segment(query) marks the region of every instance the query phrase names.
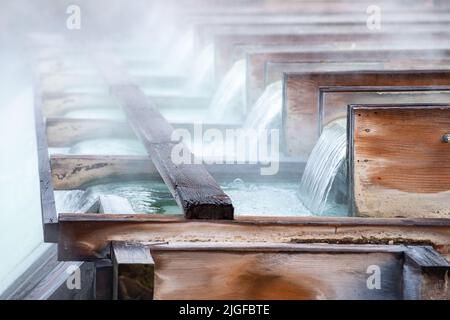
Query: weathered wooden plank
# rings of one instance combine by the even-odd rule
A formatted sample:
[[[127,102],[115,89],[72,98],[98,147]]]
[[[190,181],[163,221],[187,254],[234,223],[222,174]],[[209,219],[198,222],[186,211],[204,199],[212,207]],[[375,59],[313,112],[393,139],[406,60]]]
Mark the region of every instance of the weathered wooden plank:
[[[152,162],[147,158],[145,162],[143,157],[135,156],[77,156],[53,155],[50,160],[51,164],[51,177],[55,190],[62,190],[81,189],[93,183],[99,183],[107,181],[123,179],[129,180],[136,179],[147,179],[160,180],[161,178]]]
[[[126,198],[114,195],[101,195],[99,198],[99,213],[116,214],[135,214],[134,210],[130,203]]]
[[[110,241],[171,242],[200,242],[204,243],[229,242],[256,242],[293,243],[384,244],[421,244],[432,245],[445,256],[450,257],[450,221],[446,219],[403,219],[339,218],[295,217],[238,217],[233,221],[221,221],[187,220],[179,216],[149,215],[88,215],[60,214],[59,219],[60,227],[59,250],[59,259],[64,260],[92,260],[106,258],[109,253]]]
[[[308,157],[319,136],[319,120],[318,108],[320,96],[319,95],[319,87],[324,89],[339,86],[358,87],[377,86],[406,87],[412,91],[414,87],[421,88],[429,86],[442,86],[446,87],[450,86],[450,71],[428,70],[419,71],[401,70],[396,71],[366,71],[344,72],[307,73],[297,74],[286,74],[285,79],[284,94],[286,98],[283,102],[283,123],[288,154]]]
[[[126,300],[148,300],[153,299],[154,283],[154,262],[151,254],[149,248],[138,243],[113,242],[111,247],[113,266],[113,299]]]
[[[385,33],[375,33],[368,30],[357,33],[342,33],[334,32],[322,33],[318,29],[316,33],[295,33],[277,32],[246,34],[220,34],[214,37],[215,55],[215,73],[216,79],[220,79],[232,65],[236,58],[234,54],[236,47],[241,46],[254,46],[259,45],[274,46],[287,45],[296,46],[305,50],[313,47],[317,49],[321,48],[325,50],[338,49],[348,50],[361,45],[366,48],[370,49],[370,44],[381,47],[403,49],[414,47],[419,48],[417,36],[422,32],[414,32],[410,30],[403,29],[403,32]],[[448,40],[450,34],[444,31],[442,27],[436,32],[425,33],[432,38],[435,37]],[[433,43],[428,43],[429,48]]]
[[[432,249],[428,247],[409,247],[405,254],[405,259],[403,275],[404,282],[403,287],[404,289],[403,298],[411,300],[450,300],[450,291],[448,278],[450,269],[450,263]]]
[[[143,93],[137,87],[125,85],[127,86],[112,86],[111,91],[127,113],[127,118],[136,134],[144,144],[155,166],[171,192],[180,207],[188,218],[208,219],[232,219],[234,209],[230,199],[222,190],[202,164],[174,164],[172,157],[173,147],[178,144],[172,141],[173,128],[165,119],[148,101]],[[185,146],[182,152],[191,153]],[[190,159],[194,159],[192,153]]]
[[[349,144],[350,190],[355,214],[362,216],[366,215],[381,217],[403,216],[414,217],[433,217],[450,218],[450,203],[448,199],[450,192],[450,173],[448,145],[442,141],[442,137],[447,134],[450,127],[450,107],[446,105],[370,105],[349,106]]]
[[[312,63],[332,63],[369,62],[383,62],[391,60],[419,59],[423,60],[422,66],[426,59],[435,59],[444,60],[449,58],[450,51],[446,49],[384,49],[370,50],[358,48],[353,49],[349,48],[336,49],[330,48],[315,52],[306,50],[291,46],[278,46],[275,48],[264,48],[247,49],[247,101],[251,106],[262,93],[266,85],[270,83],[282,79],[283,72],[293,72],[292,67],[296,67],[297,64]]]
[[[362,88],[336,87],[325,90],[320,90],[321,98],[319,108],[319,128],[321,129],[329,123],[337,119],[347,117],[348,105],[353,104],[405,104],[409,103],[420,104],[444,104],[450,102],[450,88],[441,87],[435,88],[430,86],[425,90],[409,90],[405,88],[398,89],[390,87]]]
[[[220,243],[208,245],[196,244],[172,245],[158,245],[150,247],[155,261],[155,299],[188,299],[194,295],[197,299],[402,299],[401,281],[402,267],[402,249],[396,246],[372,246],[318,245],[296,245],[274,246],[270,244],[248,245],[239,246]],[[379,289],[373,288],[367,284],[371,275],[371,266],[377,266],[382,276]],[[212,290],[204,290],[205,286]]]
[[[136,134],[145,146],[149,155],[158,171],[180,207],[187,218],[202,219],[233,219],[234,209],[230,199],[223,191],[203,165],[193,163],[189,164],[175,164],[172,155],[173,146],[177,145],[172,138],[173,128],[139,88],[132,84],[129,76],[119,60],[115,57],[95,53],[94,58],[99,63],[99,67],[110,87],[111,94],[119,103],[126,113],[128,121]],[[187,147],[183,147],[182,154],[189,154],[193,161],[193,156]]]
[[[49,147],[69,147],[74,144],[82,141],[97,138],[124,138],[128,139],[136,137],[129,125],[124,121],[120,121],[108,119],[81,119],[60,117],[46,118],[47,143]],[[210,124],[206,123],[201,125],[202,130],[207,130],[211,128],[219,130],[225,134],[227,129],[233,129],[240,128],[240,126],[231,124]],[[196,125],[192,123],[178,123],[171,123],[174,128],[187,129],[192,135]]]
[[[149,179],[157,181],[161,178],[152,162],[148,157],[140,156],[114,156],[92,155],[51,155],[51,163],[53,176],[52,177],[55,189],[61,190],[79,189],[91,184],[103,181],[107,181],[123,179],[129,180],[136,179]],[[204,166],[215,179],[221,181],[230,182],[237,178],[253,181],[265,181],[269,182],[278,181],[291,181],[303,172],[306,163],[294,160],[290,161],[286,160],[278,163],[279,170],[276,175],[264,176],[260,174],[261,167],[257,164],[205,164]]]
[[[47,118],[46,127],[47,141],[49,147],[68,147],[81,141],[96,138],[126,138],[131,139],[136,137],[127,123],[122,121],[95,119],[81,119],[59,118]]]
[[[34,106],[35,127],[37,143],[38,165],[40,185],[40,193],[41,211],[43,227],[44,239],[45,242],[56,242],[58,235],[57,215],[54,196],[49,158],[48,157],[48,151],[47,140],[45,130],[45,120],[42,114],[42,98],[39,83],[35,81]]]

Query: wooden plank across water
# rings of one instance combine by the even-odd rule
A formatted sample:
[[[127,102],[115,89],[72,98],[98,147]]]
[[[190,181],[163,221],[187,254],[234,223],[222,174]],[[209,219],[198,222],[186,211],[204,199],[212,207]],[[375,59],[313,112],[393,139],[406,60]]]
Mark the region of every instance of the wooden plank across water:
[[[408,217],[433,217],[450,218],[450,145],[443,140],[444,135],[450,134],[450,105],[395,105],[355,105],[349,107],[349,146],[350,190],[354,213],[360,216],[385,217],[399,216]]]
[[[450,85],[450,72],[438,70],[396,70],[394,71],[359,71],[335,72],[290,73],[285,74],[284,96],[286,97],[283,103],[283,124],[288,154],[293,155],[308,157],[320,134],[319,110],[320,98],[320,90],[326,90],[336,87],[360,88],[365,87],[392,87],[392,90],[406,90],[411,91],[419,89],[423,90],[429,87],[447,89]]]
[[[238,217],[233,221],[220,221],[192,220],[186,219],[181,216],[153,215],[132,215],[86,214],[82,215],[61,213],[59,217],[60,236],[59,241],[59,259],[71,261],[105,259],[109,254],[111,241],[170,242],[200,242],[204,243],[231,242],[244,242],[307,243],[366,244],[402,244],[431,245],[445,257],[450,258],[450,219],[399,219],[393,218],[385,219],[363,218],[293,217]]]
[[[109,84],[111,94],[118,102],[125,112],[129,123],[135,133],[144,145],[156,168],[180,207],[187,218],[196,219],[233,219],[234,209],[230,199],[223,191],[203,165],[195,163],[194,157],[186,146],[180,151],[191,156],[192,163],[174,163],[172,156],[173,147],[179,143],[172,141],[173,128],[150,101],[146,95],[136,86],[132,84],[127,72],[116,58],[98,54],[94,56],[102,73]]]

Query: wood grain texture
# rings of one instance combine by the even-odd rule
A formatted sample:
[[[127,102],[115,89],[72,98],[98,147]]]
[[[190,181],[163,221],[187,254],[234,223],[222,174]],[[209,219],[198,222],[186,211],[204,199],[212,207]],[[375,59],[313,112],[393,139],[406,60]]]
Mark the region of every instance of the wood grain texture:
[[[405,89],[400,90],[389,87],[363,88],[336,87],[329,90],[321,90],[320,93],[322,95],[319,107],[319,128],[322,128],[334,120],[347,117],[348,104],[400,104],[415,103],[413,104],[429,103],[433,104],[446,103],[450,100],[450,88],[438,88],[434,89],[430,86],[427,90],[413,91]]]
[[[283,79],[279,76],[286,72],[292,72],[291,68],[297,64],[312,63],[334,63],[367,62],[396,60],[413,59],[420,59],[425,61],[427,59],[448,59],[450,51],[442,49],[438,50],[424,49],[362,50],[340,49],[329,49],[314,52],[301,50],[297,47],[282,47],[278,49],[254,50],[249,50],[247,57],[247,101],[251,106],[262,93],[266,85],[274,81]]]
[[[412,87],[441,86],[450,86],[450,71],[444,71],[425,70],[419,71],[407,71],[400,70],[396,71],[368,71],[346,72],[333,72],[293,74],[286,74],[285,79],[284,94],[285,98],[283,108],[283,123],[288,154],[307,157],[315,144],[319,136],[319,117],[318,113],[319,99],[319,88],[329,88],[339,86],[359,87],[366,86],[379,86],[406,87],[413,89]]]
[[[235,57],[234,52],[237,46],[259,46],[268,45],[275,46],[287,45],[296,46],[306,51],[308,48],[315,47],[317,52],[321,46],[325,49],[349,49],[366,45],[381,44],[401,49],[400,43],[407,44],[413,41],[421,41],[417,39],[420,34],[425,31],[424,25],[419,28],[397,28],[390,32],[386,30],[381,33],[376,33],[359,28],[358,32],[351,32],[339,31],[339,29],[323,31],[317,28],[309,33],[299,30],[290,33],[283,30],[274,30],[267,32],[256,32],[245,34],[219,34],[214,37],[215,55],[215,73],[216,79],[220,79],[232,65],[235,60],[242,58],[242,56]],[[437,37],[442,37],[439,39],[448,39],[450,34],[440,29],[429,30],[428,36],[432,38]]]
[[[203,165],[195,164],[177,164],[173,162],[172,153],[173,147],[179,144],[172,141],[173,128],[159,112],[155,106],[137,86],[133,85],[127,71],[122,67],[122,63],[115,57],[100,53],[94,54],[94,58],[99,65],[101,71],[110,87],[110,92],[125,112],[129,123],[135,133],[144,145],[155,166],[180,207],[187,218],[196,219],[233,219],[234,209],[230,199],[223,191]],[[182,154],[189,154],[193,157],[188,148],[184,146]]]
[[[113,275],[113,300],[149,300],[153,298],[154,284],[154,262],[149,249],[138,243],[131,243],[113,242],[112,247]]]
[[[47,140],[45,130],[45,119],[42,113],[42,97],[39,83],[35,81],[34,96],[34,113],[36,138],[37,146],[38,166],[40,186],[40,194],[41,212],[43,228],[44,240],[46,242],[56,242],[58,237],[57,222],[57,215],[53,190],[50,162],[49,161]]]
[[[171,136],[174,129],[152,105],[148,103],[142,92],[133,86],[113,86],[111,90],[113,95],[117,98],[127,114],[127,118],[136,134],[144,144],[155,166],[187,218],[206,219],[232,219],[234,211],[231,200],[223,191],[203,165],[194,163],[188,164],[177,164],[172,161],[172,150],[178,143],[173,142]],[[183,153],[191,154],[191,159],[195,159],[188,148],[184,146]]]
[[[142,156],[114,156],[92,155],[51,155],[51,162],[53,177],[52,177],[55,189],[79,189],[91,184],[103,181],[108,181],[122,179],[128,180],[137,179],[143,179],[160,180],[161,178],[152,161],[148,157]],[[215,179],[222,181],[232,181],[237,178],[244,178],[250,181],[272,182],[275,181],[293,181],[303,170],[306,163],[294,160],[292,161],[283,161],[278,163],[279,169],[277,175],[265,176],[260,175],[260,164],[205,164],[204,166]]]
[[[188,299],[194,297],[198,299],[349,299],[400,299],[402,295],[401,281],[402,261],[401,251],[395,251],[388,247],[388,251],[383,247],[372,246],[369,252],[362,246],[343,246],[342,252],[338,246],[321,245],[323,246],[294,245],[273,247],[269,245],[261,246],[230,247],[227,243],[206,247],[194,244],[184,247],[171,245],[156,245],[151,248],[155,261],[155,299]],[[367,288],[366,281],[368,277],[367,270],[370,265],[378,265],[383,276],[381,290],[371,290]]]
[[[356,215],[382,216],[437,217],[450,218],[450,168],[448,164],[450,160],[449,146],[441,140],[443,135],[450,132],[450,107],[445,105],[416,105],[366,106],[351,106],[349,112],[351,141],[350,156],[352,169],[351,180],[354,208]]]
[[[98,138],[113,138],[136,139],[136,137],[131,129],[126,122],[122,121],[98,119],[84,119],[62,118],[47,118],[46,127],[48,147],[69,147],[81,141]]]
[[[59,259],[64,260],[92,260],[106,258],[109,253],[110,241],[170,242],[197,242],[201,243],[234,242],[314,243],[385,244],[392,242],[398,244],[425,244],[432,245],[446,257],[450,257],[450,221],[446,219],[397,219],[345,218],[289,217],[238,217],[233,221],[199,221],[187,220],[179,216],[149,215],[92,215],[60,214],[59,219],[60,228],[59,249]]]
[[[403,274],[404,299],[413,300],[450,300],[450,292],[449,279],[450,263],[429,247],[409,247],[405,254],[405,260]]]
[[[151,179],[160,180],[160,176],[153,164],[149,159],[143,162],[143,157],[137,156],[77,156],[53,155],[50,160],[51,164],[51,177],[55,190],[63,190],[82,189],[93,183],[100,183],[115,180]]]
[[[98,109],[111,109],[118,108],[114,100],[106,95],[90,94],[84,94],[80,93],[74,94],[68,94],[61,92],[56,95],[56,94],[51,97],[48,97],[43,100],[43,105],[42,110],[45,117],[59,117],[63,116],[69,112],[79,110],[88,110],[93,108]]]

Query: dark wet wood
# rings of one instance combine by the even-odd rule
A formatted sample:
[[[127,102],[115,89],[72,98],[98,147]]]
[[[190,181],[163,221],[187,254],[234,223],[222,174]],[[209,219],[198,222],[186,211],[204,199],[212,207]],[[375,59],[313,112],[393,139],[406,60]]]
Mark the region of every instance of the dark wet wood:
[[[441,86],[450,87],[450,71],[429,71],[425,70],[421,71],[401,71],[368,71],[328,72],[308,73],[298,74],[294,73],[285,75],[285,83],[284,90],[285,98],[283,108],[283,121],[287,150],[288,154],[307,157],[311,151],[317,140],[320,132],[318,107],[319,103],[319,89],[325,89],[339,86],[356,87],[384,86],[399,87],[406,87],[411,91],[414,87]]]
[[[108,257],[110,241],[171,242],[197,242],[206,243],[229,242],[233,243],[240,242],[246,243],[254,242],[295,243],[380,244],[423,244],[432,245],[445,256],[450,257],[450,219],[398,219],[346,218],[290,217],[238,217],[233,221],[218,221],[188,220],[180,216],[154,215],[92,215],[60,214],[59,259],[64,260],[89,260],[102,259]]]
[[[357,215],[381,216],[437,217],[450,218],[450,164],[449,144],[442,141],[442,137],[450,131],[450,107],[446,105],[405,105],[369,106],[362,105],[349,107],[350,137],[350,161],[349,165],[352,169],[350,181],[354,210]]]

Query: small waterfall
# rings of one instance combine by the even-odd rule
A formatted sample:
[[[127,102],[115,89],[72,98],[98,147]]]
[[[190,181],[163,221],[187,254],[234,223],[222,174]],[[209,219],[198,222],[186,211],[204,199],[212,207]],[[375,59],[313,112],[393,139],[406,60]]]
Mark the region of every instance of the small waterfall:
[[[213,89],[214,63],[214,47],[212,43],[204,48],[195,60],[192,68],[190,73],[192,76],[190,80],[185,89],[185,91],[191,95],[200,95],[205,93],[205,91],[209,92]]]
[[[225,117],[226,119],[242,113],[243,108],[245,105],[245,93],[246,71],[246,63],[245,58],[241,60],[237,61],[227,73],[221,82],[212,99],[210,107],[210,112],[214,121],[223,121]]]
[[[319,139],[311,153],[307,162],[300,184],[300,196],[303,203],[313,214],[320,215],[325,213],[330,214],[329,210],[332,210],[335,204],[330,204],[329,198],[332,187],[338,173],[345,162],[346,154],[346,125],[345,120],[340,119],[333,122],[325,127]]]
[[[193,30],[188,30],[177,39],[172,47],[170,51],[163,69],[167,72],[173,73],[174,72],[179,72],[186,69],[189,65],[189,61],[192,61],[192,57],[194,46],[194,35]]]
[[[282,98],[282,81],[277,81],[267,86],[263,94],[261,95],[252,108],[249,113],[244,124],[244,129],[254,129],[259,132],[262,130],[267,130],[280,128],[281,124]]]

